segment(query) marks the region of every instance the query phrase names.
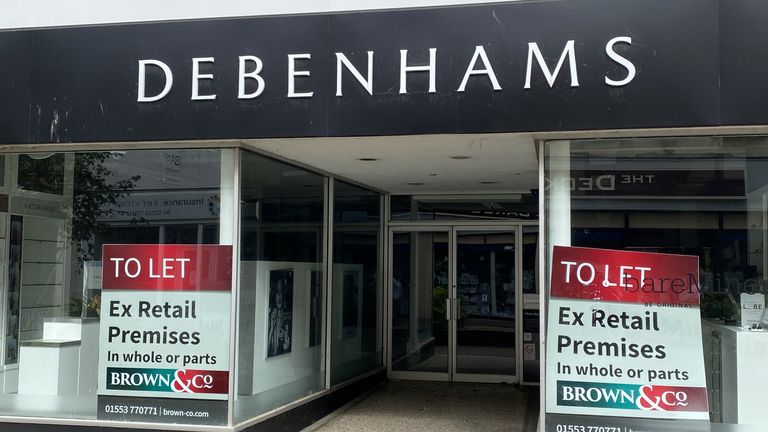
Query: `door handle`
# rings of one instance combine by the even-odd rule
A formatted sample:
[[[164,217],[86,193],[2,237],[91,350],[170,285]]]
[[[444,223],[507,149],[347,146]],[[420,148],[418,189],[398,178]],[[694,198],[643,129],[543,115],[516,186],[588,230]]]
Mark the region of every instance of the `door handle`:
[[[460,302],[460,298],[457,297],[455,300],[456,308],[455,320],[458,321],[460,318],[460,313],[461,307]]]
[[[445,315],[446,321],[450,321],[451,319],[451,300],[450,298],[446,298],[446,302]]]

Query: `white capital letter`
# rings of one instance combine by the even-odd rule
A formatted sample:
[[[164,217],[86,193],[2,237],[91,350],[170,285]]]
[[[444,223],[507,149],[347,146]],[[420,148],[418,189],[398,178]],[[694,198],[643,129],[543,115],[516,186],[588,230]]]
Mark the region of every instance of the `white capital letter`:
[[[216,94],[206,95],[200,95],[198,86],[200,79],[213,79],[213,74],[200,74],[199,69],[200,63],[214,63],[214,57],[206,57],[202,58],[192,58],[192,93],[191,100],[216,100]]]
[[[342,96],[342,73],[341,68],[342,64],[350,71],[357,80],[367,91],[371,96],[373,93],[373,61],[374,51],[367,51],[368,59],[368,67],[367,78],[364,78],[343,53],[336,53],[337,64],[336,67],[337,77],[336,96]]]
[[[164,63],[162,61],[150,59],[143,60],[139,60],[138,71],[138,93],[137,102],[152,102],[160,100],[170,92],[173,82],[173,76],[169,67]],[[157,96],[146,96],[145,82],[146,80],[146,65],[151,65],[159,67],[163,72],[165,76],[165,85],[162,91]]]
[[[606,45],[606,54],[614,61],[627,69],[628,73],[625,79],[616,81],[611,79],[606,76],[605,79],[605,83],[610,86],[623,86],[629,84],[635,77],[636,73],[636,69],[632,62],[615,52],[613,48],[616,43],[625,43],[631,45],[632,41],[631,37],[622,36],[611,39]]]
[[[302,97],[313,97],[313,92],[295,93],[295,83],[294,78],[298,76],[310,76],[310,71],[295,71],[295,59],[311,59],[311,54],[305,53],[307,54],[288,54],[288,92],[287,97],[291,98]]]
[[[435,78],[435,70],[436,48],[429,48],[429,58],[430,56],[429,64],[425,66],[407,66],[407,56],[408,50],[400,50],[401,57],[400,78],[400,94],[407,94],[406,85],[406,76],[407,72],[429,72],[429,93],[436,93]]]
[[[121,265],[120,263],[126,259],[124,258],[110,258],[110,262],[111,261],[115,263],[115,273],[114,277],[117,278],[119,277],[119,266]]]
[[[463,79],[457,91],[460,92],[464,92],[468,80],[471,75],[480,75],[484,74],[488,76],[491,81],[494,91],[498,91],[502,89],[491,66],[483,46],[476,46],[474,54],[467,69]],[[478,58],[482,61],[484,68],[475,70],[475,66]]]
[[[253,56],[240,56],[239,59],[238,86],[238,99],[252,99],[257,97],[263,93],[265,86],[265,80],[259,75],[263,68],[263,64],[259,57]],[[247,78],[255,79],[258,85],[255,91],[251,93],[246,93],[245,84]],[[246,72],[246,62],[251,62],[255,63],[255,69],[251,72]]]
[[[529,42],[526,79],[524,89],[531,89],[532,62],[535,55],[537,61],[545,76],[550,88],[552,88],[559,72],[567,56],[569,61],[571,80],[571,87],[579,87],[576,65],[575,50],[574,46],[575,40],[569,40],[566,45],[555,68],[554,72],[551,73],[536,42]]]

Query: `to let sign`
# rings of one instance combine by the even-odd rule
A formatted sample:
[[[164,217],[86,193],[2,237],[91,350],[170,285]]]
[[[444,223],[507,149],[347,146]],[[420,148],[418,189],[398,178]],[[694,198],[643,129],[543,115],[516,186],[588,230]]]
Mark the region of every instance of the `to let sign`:
[[[547,336],[546,379],[546,408],[548,414],[576,414],[590,416],[631,417],[646,419],[672,419],[705,420],[709,419],[699,309],[698,257],[690,256],[555,246],[553,253]]]
[[[220,425],[227,422],[227,403],[230,384],[229,355],[232,272],[232,247],[227,245],[105,245],[103,249],[103,280],[100,325],[98,411],[98,419]]]

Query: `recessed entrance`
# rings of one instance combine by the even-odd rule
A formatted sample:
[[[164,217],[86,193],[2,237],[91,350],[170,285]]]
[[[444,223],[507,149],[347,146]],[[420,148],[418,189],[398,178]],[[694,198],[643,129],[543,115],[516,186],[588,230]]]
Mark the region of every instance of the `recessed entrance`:
[[[384,358],[389,378],[427,380],[539,384],[539,311],[537,281],[537,265],[539,186],[538,153],[531,134],[456,134],[444,135],[257,140],[246,143],[261,151],[304,164],[388,194],[384,208],[387,238],[382,252],[384,264]]]
[[[391,378],[478,382],[501,382],[516,383],[521,381],[522,345],[523,285],[529,285],[529,291],[535,292],[535,256],[524,261],[524,253],[535,255],[536,226],[516,223],[474,225],[463,224],[392,226],[389,231],[389,271],[391,283],[389,294],[388,335],[390,343],[388,373]],[[530,331],[524,338],[532,340]]]

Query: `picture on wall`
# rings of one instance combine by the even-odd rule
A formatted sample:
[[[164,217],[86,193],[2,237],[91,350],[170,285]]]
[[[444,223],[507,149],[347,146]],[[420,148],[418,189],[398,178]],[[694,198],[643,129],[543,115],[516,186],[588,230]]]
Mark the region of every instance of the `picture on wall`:
[[[268,325],[267,342],[267,358],[274,357],[291,352],[292,334],[293,306],[293,287],[294,271],[289,269],[271,271],[269,275]]]
[[[349,338],[357,336],[359,324],[358,320],[359,308],[359,288],[358,277],[359,273],[355,271],[346,271],[343,273],[342,310],[342,338]]]
[[[309,310],[309,347],[320,345],[322,340],[321,336],[322,316],[322,271],[318,271],[312,270],[310,273],[309,285],[310,283]]]

